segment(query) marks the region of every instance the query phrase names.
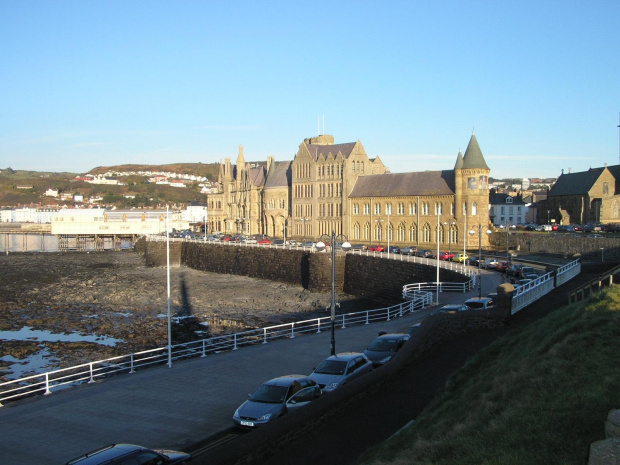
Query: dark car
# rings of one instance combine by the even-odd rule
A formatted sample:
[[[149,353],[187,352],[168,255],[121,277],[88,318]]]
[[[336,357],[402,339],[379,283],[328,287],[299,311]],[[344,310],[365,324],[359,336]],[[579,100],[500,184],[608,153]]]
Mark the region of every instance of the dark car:
[[[321,388],[326,392],[332,391],[337,388],[366,373],[372,371],[373,365],[363,353],[348,352],[331,356],[322,361],[314,370],[310,377],[318,383]]]
[[[419,250],[416,253],[417,258],[418,257],[429,258],[436,258],[431,250]]]
[[[383,334],[377,337],[367,348],[364,352],[364,355],[372,362],[374,369],[388,362],[402,347],[406,343],[410,336],[407,334],[393,333],[395,334]]]
[[[401,251],[401,249],[397,246],[389,246],[389,252],[393,254],[399,254]]]
[[[465,311],[469,310],[469,306],[468,308],[465,304],[449,304],[440,308],[433,313],[445,313],[454,314],[461,311]]]
[[[90,465],[113,464],[123,465],[146,464],[160,464],[164,465],[173,464],[186,464],[192,457],[188,454],[183,452],[166,450],[151,449],[136,445],[130,444],[113,444],[93,451],[69,461],[66,465]]]
[[[321,395],[321,390],[315,381],[306,375],[286,375],[281,377],[275,378],[263,383],[255,393],[249,395],[249,399],[242,404],[235,412],[233,416],[234,425],[244,428],[255,428],[265,424],[295,409],[305,405]]]

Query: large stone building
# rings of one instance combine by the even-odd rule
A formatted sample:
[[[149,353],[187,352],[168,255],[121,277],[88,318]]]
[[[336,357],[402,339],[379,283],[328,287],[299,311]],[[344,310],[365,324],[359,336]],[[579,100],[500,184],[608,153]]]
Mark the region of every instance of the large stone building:
[[[561,224],[584,224],[597,222],[606,223],[620,223],[620,165],[614,165],[590,169],[582,172],[568,173],[562,173],[548,193],[547,199],[540,201],[536,221],[540,224],[556,223]]]
[[[463,247],[468,239],[468,246],[478,245],[478,231],[485,231],[489,223],[489,170],[474,134],[470,140],[464,156],[459,152],[454,169],[407,173],[390,173],[379,158],[368,158],[361,141],[335,145],[333,136],[324,135],[303,140],[292,162],[276,162],[270,156],[265,163],[246,163],[240,146],[236,166],[228,158],[220,165],[218,192],[208,196],[210,231],[244,235],[264,234],[270,236],[314,240],[325,234],[345,234],[353,243],[390,243],[396,245],[415,245],[421,248],[436,248],[438,239],[442,249]],[[483,233],[482,242],[487,245],[487,236]]]

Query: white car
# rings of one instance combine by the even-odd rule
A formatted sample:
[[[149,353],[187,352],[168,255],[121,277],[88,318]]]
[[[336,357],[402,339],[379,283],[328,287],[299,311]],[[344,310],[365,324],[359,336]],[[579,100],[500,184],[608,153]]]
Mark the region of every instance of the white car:
[[[317,382],[322,390],[326,393],[335,389],[373,370],[373,365],[363,353],[348,352],[330,356],[318,365],[310,376],[310,378]]]

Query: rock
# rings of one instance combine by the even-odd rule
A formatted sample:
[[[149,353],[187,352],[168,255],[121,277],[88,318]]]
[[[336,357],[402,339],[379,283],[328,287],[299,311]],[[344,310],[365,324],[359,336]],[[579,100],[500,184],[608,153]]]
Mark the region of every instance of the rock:
[[[620,438],[620,409],[616,410],[612,410],[608,413],[607,420],[605,423],[605,438]]]
[[[598,441],[591,444],[588,465],[620,465],[620,439],[616,438],[607,439]]]

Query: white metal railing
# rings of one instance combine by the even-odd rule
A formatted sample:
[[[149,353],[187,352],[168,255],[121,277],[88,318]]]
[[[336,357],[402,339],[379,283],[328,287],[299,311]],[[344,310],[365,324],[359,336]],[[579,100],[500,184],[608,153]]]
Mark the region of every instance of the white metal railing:
[[[169,351],[167,346],[149,350],[128,354],[34,375],[0,383],[0,403],[38,394],[51,394],[52,390],[83,383],[92,383],[99,379],[118,373],[132,373],[137,369],[168,362]],[[177,360],[199,356],[204,357],[208,355],[231,350],[236,350],[242,347],[271,341],[282,338],[292,339],[303,334],[318,333],[331,328],[331,316],[301,321],[254,329],[171,346],[171,360]],[[359,312],[336,315],[334,324],[343,329],[348,326],[364,324],[381,321],[388,321],[422,309],[432,304],[432,293],[422,292],[414,299],[388,307]]]
[[[511,314],[514,314],[566,282],[579,274],[581,270],[581,263],[579,259],[557,268],[554,280],[554,273],[550,272],[530,282],[520,286],[514,291],[511,307]]]
[[[470,291],[475,287],[476,275],[473,275],[472,278],[464,282],[436,282],[414,283],[403,286],[402,295],[404,299],[416,298],[419,292],[424,292],[431,294],[439,289],[439,292],[459,292],[464,293]]]
[[[577,275],[581,272],[581,263],[578,259],[574,261],[569,263],[558,268],[556,272],[556,286],[560,286]]]

